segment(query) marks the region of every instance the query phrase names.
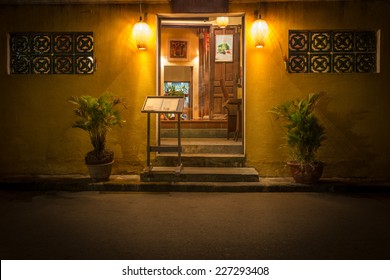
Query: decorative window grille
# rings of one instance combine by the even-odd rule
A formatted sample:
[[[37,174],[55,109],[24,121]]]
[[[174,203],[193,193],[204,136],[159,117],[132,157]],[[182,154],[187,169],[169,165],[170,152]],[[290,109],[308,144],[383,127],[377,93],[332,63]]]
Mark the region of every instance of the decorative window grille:
[[[55,33],[24,33],[19,32],[15,33],[9,33],[9,74],[93,74],[94,70],[94,59],[93,32],[77,32]]]
[[[288,41],[289,47],[288,72],[293,73],[375,73],[378,71],[377,60],[378,37],[376,31],[354,31],[324,30],[320,31],[298,30],[289,30],[289,36]]]

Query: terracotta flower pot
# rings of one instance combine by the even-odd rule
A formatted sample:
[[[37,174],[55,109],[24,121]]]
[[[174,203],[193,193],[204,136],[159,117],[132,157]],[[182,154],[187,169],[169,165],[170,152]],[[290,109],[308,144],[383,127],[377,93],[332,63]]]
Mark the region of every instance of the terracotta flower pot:
[[[325,164],[322,162],[316,162],[312,164],[303,164],[295,162],[289,162],[287,163],[290,168],[292,176],[294,179],[296,183],[311,184],[318,182],[322,175],[323,169]]]
[[[113,160],[112,162],[103,164],[87,164],[87,165],[89,172],[91,178],[98,181],[108,181],[111,174],[112,166],[114,162]]]

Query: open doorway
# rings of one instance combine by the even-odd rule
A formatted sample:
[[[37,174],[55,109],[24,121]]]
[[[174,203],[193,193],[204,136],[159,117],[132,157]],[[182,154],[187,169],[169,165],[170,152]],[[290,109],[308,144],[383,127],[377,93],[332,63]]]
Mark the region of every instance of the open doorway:
[[[244,14],[160,14],[158,18],[158,82],[158,95],[185,96],[185,108],[181,118],[182,138],[214,139],[214,143],[222,143],[219,141],[228,141],[235,142],[234,146],[241,146],[239,150],[243,152],[245,95],[243,81],[245,32],[244,23]],[[162,115],[159,119],[159,138],[173,138],[176,132],[177,124],[177,115]],[[223,16],[228,19],[228,24],[224,26],[218,25],[217,18]]]

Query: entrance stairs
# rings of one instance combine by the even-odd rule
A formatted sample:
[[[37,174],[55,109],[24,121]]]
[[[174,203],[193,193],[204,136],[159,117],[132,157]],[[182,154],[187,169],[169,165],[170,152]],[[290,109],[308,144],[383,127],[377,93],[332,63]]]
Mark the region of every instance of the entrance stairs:
[[[141,181],[146,182],[259,182],[259,175],[255,168],[245,167],[245,157],[243,147],[241,140],[237,141],[226,139],[226,129],[225,131],[225,138],[212,138],[213,134],[207,134],[208,137],[203,138],[191,135],[194,138],[182,138],[181,143],[182,147],[181,160],[183,166],[180,171],[177,166],[178,162],[178,153],[157,153],[152,165],[152,171],[145,169],[141,174]],[[169,137],[160,139],[161,146],[173,146],[177,145],[177,138],[170,138],[172,135],[161,134]]]

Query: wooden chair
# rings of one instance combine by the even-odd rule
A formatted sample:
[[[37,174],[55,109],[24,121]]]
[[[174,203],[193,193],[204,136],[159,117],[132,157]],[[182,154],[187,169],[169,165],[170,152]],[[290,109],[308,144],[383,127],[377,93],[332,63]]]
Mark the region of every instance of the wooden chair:
[[[224,79],[220,79],[220,86],[224,97],[224,101],[223,106],[226,109],[227,113],[227,139],[229,139],[230,135],[230,133],[234,132],[234,136],[233,138],[236,142],[240,136],[241,132],[241,105],[242,101],[241,99],[229,98],[229,96],[226,88]]]

